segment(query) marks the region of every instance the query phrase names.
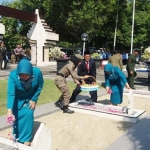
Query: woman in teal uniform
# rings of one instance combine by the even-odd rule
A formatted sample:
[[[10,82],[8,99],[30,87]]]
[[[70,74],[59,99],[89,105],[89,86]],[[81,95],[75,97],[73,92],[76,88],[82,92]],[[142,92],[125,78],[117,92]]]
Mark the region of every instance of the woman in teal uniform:
[[[39,68],[33,67],[31,63],[26,59],[22,59],[19,63],[16,70],[11,71],[11,72],[9,76],[8,85],[8,90],[7,109],[8,109],[7,116],[14,115],[15,119],[13,131],[13,135],[14,133],[19,142],[29,146],[32,138],[33,125],[34,121],[34,115],[33,117],[35,107],[39,96],[43,87],[43,77],[41,72]]]
[[[124,74],[118,67],[114,66],[113,66],[109,63],[104,67],[105,79],[105,85],[107,93],[111,93],[110,100],[111,104],[114,105],[118,105],[122,103],[123,95],[123,91],[125,85],[127,89],[130,89],[130,87],[128,83],[127,82],[126,78]],[[112,92],[109,91],[111,90]]]

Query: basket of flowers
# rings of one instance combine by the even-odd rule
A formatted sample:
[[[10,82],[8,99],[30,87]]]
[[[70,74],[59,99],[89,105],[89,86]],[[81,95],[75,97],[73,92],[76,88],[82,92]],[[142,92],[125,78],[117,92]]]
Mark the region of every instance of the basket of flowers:
[[[91,83],[92,84],[86,84],[84,80],[82,82],[81,86],[80,86],[82,91],[95,91],[99,89],[99,85],[97,84],[96,80],[93,76],[89,76],[91,77],[96,81]]]

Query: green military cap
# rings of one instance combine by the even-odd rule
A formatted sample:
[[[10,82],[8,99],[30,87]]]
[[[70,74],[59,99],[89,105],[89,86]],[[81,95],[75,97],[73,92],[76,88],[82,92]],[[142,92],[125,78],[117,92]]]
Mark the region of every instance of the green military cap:
[[[75,54],[76,57],[80,59],[84,59],[84,57],[83,56],[79,54]]]

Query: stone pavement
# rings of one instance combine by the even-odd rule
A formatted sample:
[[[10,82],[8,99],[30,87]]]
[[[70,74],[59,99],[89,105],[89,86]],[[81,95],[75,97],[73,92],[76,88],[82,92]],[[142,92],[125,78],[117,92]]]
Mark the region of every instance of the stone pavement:
[[[119,150],[117,149],[126,150],[150,150],[150,114],[147,114],[143,119],[136,124],[134,125],[129,129],[120,137],[105,150]]]

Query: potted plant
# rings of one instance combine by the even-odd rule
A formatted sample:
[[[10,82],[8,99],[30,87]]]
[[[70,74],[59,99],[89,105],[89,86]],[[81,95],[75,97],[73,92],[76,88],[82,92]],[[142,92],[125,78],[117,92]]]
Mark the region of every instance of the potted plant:
[[[96,65],[96,68],[99,68],[100,66],[101,59],[100,58],[100,54],[98,53],[93,53],[91,56],[91,58],[95,61]]]
[[[149,70],[150,68],[150,47],[149,47],[145,49],[144,52],[141,57],[142,57],[142,58],[147,65]],[[150,83],[150,73],[148,73],[148,83]]]
[[[49,57],[52,59],[56,60],[57,64],[57,72],[65,65],[67,64],[69,59],[65,53],[66,52],[61,51],[60,47],[52,47],[51,49],[50,47]]]
[[[144,50],[144,52],[141,57],[143,57],[141,58],[147,61],[150,61],[150,47],[148,47],[148,48]]]

